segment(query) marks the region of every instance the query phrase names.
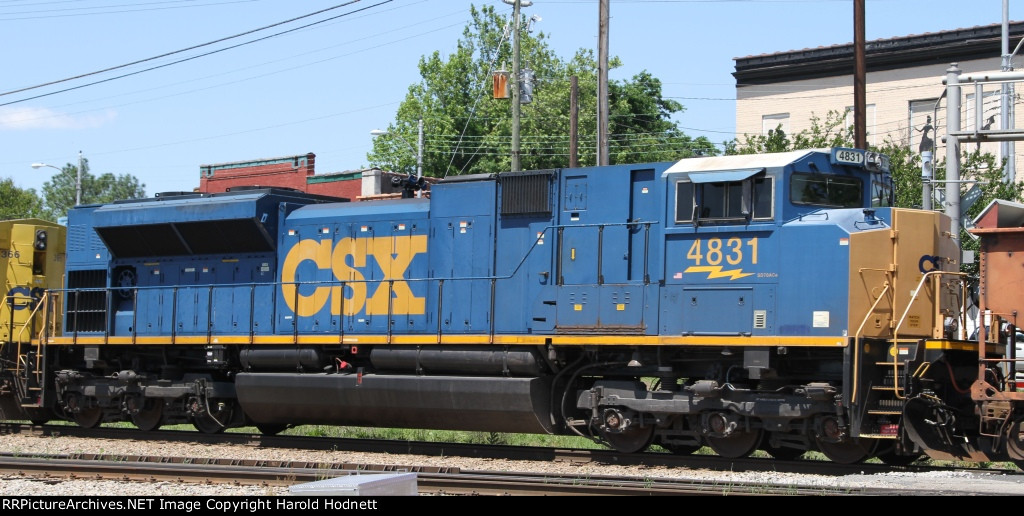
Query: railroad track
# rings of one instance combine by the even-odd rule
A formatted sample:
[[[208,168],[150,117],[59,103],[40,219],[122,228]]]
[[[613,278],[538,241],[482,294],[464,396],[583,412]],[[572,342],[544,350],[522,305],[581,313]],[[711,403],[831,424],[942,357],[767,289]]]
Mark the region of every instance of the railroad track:
[[[533,447],[456,443],[422,442],[375,439],[360,439],[281,435],[271,436],[259,434],[237,433],[206,434],[194,431],[170,430],[143,432],[136,429],[105,427],[86,429],[77,426],[1,423],[0,435],[7,433],[25,433],[44,436],[64,436],[141,441],[187,442],[213,445],[228,444],[265,448],[383,453],[394,455],[454,456],[473,458],[582,463],[598,463],[615,465],[698,469],[738,472],[764,472],[829,475],[876,474],[898,471],[919,473],[937,471],[990,472],[994,469],[956,467],[952,468],[921,464],[905,466],[892,466],[880,463],[840,464],[828,461],[807,459],[783,460],[761,457],[749,457],[730,459],[714,455],[675,455],[664,453],[621,454],[610,450]]]
[[[60,479],[102,479],[135,482],[163,481],[229,484],[251,486],[286,486],[344,475],[363,473],[416,472],[419,493],[437,495],[711,495],[828,495],[949,494],[938,491],[932,493],[928,484],[913,486],[912,490],[859,487],[836,487],[840,484],[808,485],[802,480],[785,480],[787,473],[838,476],[900,472],[915,473],[937,471],[993,474],[993,469],[943,468],[923,464],[899,468],[878,464],[842,465],[820,460],[780,461],[768,458],[727,459],[711,455],[678,456],[665,453],[622,455],[612,451],[509,446],[293,436],[269,436],[239,433],[209,434],[180,430],[141,432],[136,429],[104,427],[92,429],[61,425],[39,426],[5,423],[0,424],[0,434],[28,434],[33,436],[85,438],[159,443],[174,442],[270,449],[384,453],[394,456],[410,455],[499,459],[645,467],[756,473],[744,479],[756,478],[756,482],[708,480],[708,474],[688,475],[689,479],[670,478],[652,472],[650,476],[601,476],[590,474],[546,474],[497,472],[414,465],[416,459],[408,459],[408,465],[178,457],[149,457],[113,454],[88,454],[31,456],[24,453],[0,454],[0,472],[52,481]]]
[[[288,486],[345,475],[385,472],[411,472],[417,474],[417,489],[420,495],[492,495],[496,496],[525,495],[595,496],[601,495],[663,496],[696,495],[712,496],[831,495],[894,495],[907,493],[893,489],[847,488],[775,484],[764,482],[750,483],[631,477],[609,476],[582,476],[459,470],[455,468],[428,468],[413,466],[384,466],[368,464],[329,464],[302,462],[242,461],[232,459],[193,459],[177,457],[78,454],[58,456],[0,454],[0,475],[37,478],[47,481],[74,480],[111,480],[127,482],[154,482],[163,481],[241,485]]]

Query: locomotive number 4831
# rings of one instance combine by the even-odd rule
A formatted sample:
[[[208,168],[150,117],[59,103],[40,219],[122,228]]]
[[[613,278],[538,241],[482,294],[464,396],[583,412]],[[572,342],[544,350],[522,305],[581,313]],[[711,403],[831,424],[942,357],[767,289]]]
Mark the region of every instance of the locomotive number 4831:
[[[835,161],[840,163],[860,165],[864,164],[865,157],[863,153],[855,150],[846,150],[842,149],[835,152]]]
[[[744,247],[746,249],[750,264],[755,266],[758,262],[758,238],[751,238],[744,243],[740,238],[735,237],[725,240],[718,238],[711,238],[705,242],[700,239],[695,240],[689,249],[686,256],[698,266],[706,264],[714,266],[722,264],[723,260],[730,265],[738,265],[745,260]]]

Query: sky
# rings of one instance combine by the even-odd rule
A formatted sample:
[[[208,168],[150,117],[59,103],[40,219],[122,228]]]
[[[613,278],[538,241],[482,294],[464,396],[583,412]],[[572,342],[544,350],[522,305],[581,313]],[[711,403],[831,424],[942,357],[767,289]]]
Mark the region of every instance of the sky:
[[[420,80],[417,64],[424,54],[451,54],[468,21],[470,6],[490,5],[507,17],[513,7],[498,0],[0,0],[0,178],[12,178],[17,187],[40,190],[56,169],[29,165],[39,162],[60,168],[85,156],[92,174],[132,174],[144,184],[147,195],[197,188],[201,165],[315,153],[318,175],[364,168],[372,145],[371,130],[387,128],[410,86]],[[609,53],[623,62],[608,75],[613,80],[625,80],[644,70],[663,81],[663,95],[683,103],[686,110],[673,118],[686,134],[720,143],[735,137],[735,58],[853,42],[853,0],[610,0]],[[865,39],[870,40],[1002,23],[1003,0],[865,0]],[[534,0],[522,13],[541,17],[532,30],[544,32],[554,52],[566,60],[582,47],[598,51],[598,0]],[[1024,14],[1010,5],[1009,20],[1021,20]],[[1013,64],[1021,70],[1024,60],[1018,57]]]

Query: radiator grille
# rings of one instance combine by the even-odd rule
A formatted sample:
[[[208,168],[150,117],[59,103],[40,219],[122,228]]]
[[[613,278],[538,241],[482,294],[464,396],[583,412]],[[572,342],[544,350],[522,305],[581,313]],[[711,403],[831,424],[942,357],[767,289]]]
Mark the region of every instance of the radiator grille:
[[[543,216],[550,216],[552,213],[550,196],[551,182],[554,175],[554,171],[531,171],[533,172],[511,173],[502,174],[498,177],[501,190],[501,215],[506,216],[522,215]]]

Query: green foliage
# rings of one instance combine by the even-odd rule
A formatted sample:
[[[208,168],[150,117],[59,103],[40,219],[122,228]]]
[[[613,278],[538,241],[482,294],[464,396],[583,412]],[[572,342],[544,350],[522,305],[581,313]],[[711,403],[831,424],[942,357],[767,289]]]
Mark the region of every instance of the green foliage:
[[[418,119],[424,119],[424,175],[441,177],[450,174],[502,172],[511,168],[512,100],[492,98],[492,71],[509,69],[513,59],[512,37],[504,32],[508,21],[497,15],[491,6],[470,9],[471,19],[454,51],[444,57],[438,50],[421,58],[419,65],[421,80],[411,86],[386,134],[376,138],[368,159],[373,166],[405,173],[415,172]],[[580,50],[567,62],[550,50],[545,33],[534,35],[523,31],[520,40],[521,67],[532,69],[536,78],[532,103],[521,105],[520,130],[520,160],[523,170],[566,167],[569,163],[571,77],[578,77],[579,133],[579,165],[594,165],[596,143],[597,63],[590,51]],[[609,142],[611,163],[631,163],[673,160],[701,153],[710,156],[718,151],[707,138],[689,138],[669,118],[684,109],[678,102],[662,97],[662,82],[645,71],[626,81],[609,81]],[[610,67],[618,66],[618,61],[610,58]]]
[[[0,179],[0,220],[4,220],[28,218],[43,218],[43,209],[42,202],[34,190],[18,188],[10,178]]]
[[[977,179],[977,184],[983,194],[967,211],[965,219],[969,221],[977,217],[994,200],[998,199],[1019,202],[1024,198],[1024,182],[1008,183],[1004,180],[1005,161],[997,162],[994,155],[976,150],[964,154],[961,164],[961,179]],[[979,251],[979,242],[964,228],[961,232],[961,247],[966,250]],[[978,262],[963,264],[962,270],[975,275],[978,271]],[[944,178],[946,170],[943,166],[942,177]]]
[[[111,173],[105,173],[97,177],[90,173],[87,159],[83,159],[81,178],[81,204],[105,203],[119,200],[145,197],[144,184],[140,184],[137,178],[129,174],[115,175]],[[43,208],[47,218],[55,220],[66,215],[67,211],[75,205],[78,176],[78,167],[69,163],[43,185]]]

